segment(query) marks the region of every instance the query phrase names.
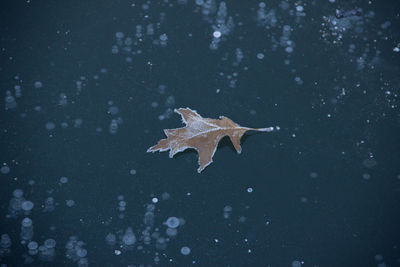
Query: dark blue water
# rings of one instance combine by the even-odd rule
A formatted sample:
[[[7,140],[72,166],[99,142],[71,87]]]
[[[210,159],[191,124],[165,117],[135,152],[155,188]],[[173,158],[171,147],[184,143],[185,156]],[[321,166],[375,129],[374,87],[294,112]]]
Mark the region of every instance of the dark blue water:
[[[0,266],[225,266],[400,266],[400,145],[399,141],[400,41],[400,5],[395,1],[272,1],[162,0],[156,1],[10,1],[0,3],[0,86],[2,100],[0,110]],[[255,127],[279,126],[279,130],[269,133],[248,133],[242,139],[242,152],[239,156],[228,138],[221,140],[211,164],[199,175],[197,152],[189,149],[170,159],[167,153],[146,153],[147,149],[164,137],[163,129],[184,127],[174,108],[191,107],[204,117],[217,118],[223,114],[242,126]]]

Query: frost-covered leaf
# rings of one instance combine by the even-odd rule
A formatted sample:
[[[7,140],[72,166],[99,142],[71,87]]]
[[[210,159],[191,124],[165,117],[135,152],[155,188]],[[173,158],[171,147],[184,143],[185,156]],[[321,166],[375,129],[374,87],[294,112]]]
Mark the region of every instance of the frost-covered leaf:
[[[235,123],[229,118],[222,116],[218,119],[202,118],[196,111],[189,108],[180,108],[173,111],[181,115],[183,123],[187,124],[184,128],[168,129],[163,130],[168,138],[160,140],[156,145],[149,148],[146,152],[165,151],[170,150],[169,157],[172,158],[176,153],[181,152],[189,148],[195,149],[199,155],[199,166],[198,171],[199,173],[212,162],[212,158],[217,148],[219,141],[225,136],[229,136],[238,154],[241,152],[240,140],[244,133],[249,130],[265,132],[270,132],[274,130],[274,127],[264,128],[253,128],[243,127]]]

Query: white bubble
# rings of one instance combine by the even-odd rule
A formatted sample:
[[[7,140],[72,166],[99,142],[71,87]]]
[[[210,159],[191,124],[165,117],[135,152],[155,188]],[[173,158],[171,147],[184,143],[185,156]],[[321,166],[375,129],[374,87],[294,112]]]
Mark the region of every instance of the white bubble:
[[[75,201],[73,200],[66,200],[66,206],[71,207],[75,205]]]
[[[168,107],[173,107],[175,104],[175,97],[173,96],[168,96],[165,102],[165,106]]]
[[[363,165],[368,168],[373,168],[377,163],[375,159],[373,158],[368,158],[363,161]]]
[[[371,175],[367,173],[365,173],[361,176],[363,176],[363,179],[368,180],[371,178]]]
[[[106,242],[110,245],[114,245],[116,241],[116,236],[114,234],[110,233],[106,236]]]
[[[166,234],[171,237],[172,236],[176,236],[177,234],[177,229],[175,228],[167,228],[166,230]]]
[[[264,54],[262,53],[258,53],[257,56],[257,58],[261,60],[262,59],[264,58]]]
[[[23,219],[21,224],[22,224],[23,227],[31,227],[32,225],[32,220],[29,218],[27,217]]]
[[[108,108],[108,113],[112,115],[114,115],[118,114],[119,110],[120,109],[116,106],[112,106]]]
[[[136,241],[136,238],[131,228],[129,228],[125,231],[125,235],[122,238],[123,243],[128,246],[132,246]]]
[[[48,239],[44,241],[44,245],[45,247],[50,249],[55,247],[56,246],[56,242],[55,240],[50,238],[51,239]]]
[[[29,201],[24,201],[21,206],[24,211],[28,211],[32,210],[34,206],[33,202]]]
[[[88,259],[86,258],[81,258],[80,260],[79,258],[78,264],[77,262],[78,267],[85,267],[89,266]]]
[[[389,21],[385,21],[382,25],[381,23],[381,28],[384,29],[386,29],[391,26],[391,22]]]
[[[74,124],[75,129],[76,128],[80,128],[83,122],[83,120],[79,118],[77,119],[75,119]]]
[[[288,53],[292,53],[293,51],[293,47],[289,46],[285,48],[285,51]]]
[[[16,198],[22,198],[23,194],[23,190],[19,189],[15,189],[13,192],[13,196]]]
[[[78,248],[76,251],[76,255],[81,258],[84,258],[87,254],[87,250],[83,248]]]
[[[124,235],[122,241],[123,239],[124,244],[130,246],[128,245],[133,245],[136,241],[136,239],[134,235],[132,234],[128,235]]]
[[[119,50],[117,46],[112,46],[111,53],[114,54],[118,54]]]
[[[47,130],[51,130],[55,129],[55,123],[51,122],[47,122],[45,126]]]
[[[302,85],[303,84],[303,80],[299,77],[297,76],[296,75],[295,80],[298,85]]]
[[[163,192],[165,193],[161,193],[163,194],[161,195],[163,200],[168,200],[170,198],[170,194],[166,192]]]
[[[296,9],[298,12],[302,12],[304,9],[304,7],[300,5],[296,7]]]
[[[225,206],[223,210],[225,211],[223,212],[231,212],[233,210],[231,206]]]
[[[64,184],[68,182],[68,178],[63,176],[63,177],[60,178],[60,183]]]
[[[155,203],[159,202],[158,201],[158,198],[154,197],[153,199],[152,197],[152,202]]]
[[[247,190],[248,193],[252,193],[253,192],[253,188],[249,187]]]
[[[167,41],[168,39],[168,38],[167,34],[163,33],[165,34],[161,34],[159,38],[160,38],[161,41]]]
[[[2,234],[0,238],[0,247],[3,248],[8,248],[11,246],[11,242],[12,243],[10,238],[8,234]]]
[[[177,228],[179,226],[180,222],[178,218],[176,217],[169,217],[165,223],[168,227],[173,228]]]
[[[37,81],[35,82],[34,83],[34,87],[37,88],[41,88],[43,85],[41,81]]]
[[[189,247],[185,246],[181,248],[181,254],[185,255],[189,255],[191,253],[191,249]]]
[[[12,109],[16,108],[17,104],[15,100],[14,96],[10,95],[7,95],[5,98],[5,108],[6,110],[11,109]]]
[[[34,241],[30,241],[32,242],[29,242],[27,246],[29,248],[27,249],[34,250],[38,248],[38,243]]]
[[[116,134],[118,130],[118,124],[117,120],[113,119],[114,120],[111,120],[109,127],[109,132],[112,134]]]
[[[122,39],[124,37],[124,33],[122,32],[116,32],[115,36],[117,37],[115,38]]]
[[[220,38],[222,34],[221,33],[220,31],[215,31],[214,30],[213,35],[215,38]]]
[[[126,57],[125,60],[127,63],[130,63],[134,60],[130,57]]]
[[[135,169],[131,169],[130,172],[131,175],[135,175],[137,173]]]
[[[4,165],[0,168],[0,172],[3,174],[7,174],[11,171],[10,170],[9,166],[5,165]]]
[[[377,254],[376,256],[375,254],[375,260],[378,261],[383,261],[383,256],[381,254]]]

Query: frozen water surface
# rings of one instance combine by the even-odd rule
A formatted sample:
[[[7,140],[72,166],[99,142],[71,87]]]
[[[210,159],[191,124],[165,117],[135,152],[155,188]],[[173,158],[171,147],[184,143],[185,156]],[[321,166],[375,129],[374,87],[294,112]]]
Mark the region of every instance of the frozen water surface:
[[[0,44],[1,111],[0,118],[0,266],[233,266],[328,266],[337,264],[345,266],[397,266],[399,262],[399,196],[400,180],[399,153],[400,35],[399,6],[397,2],[365,1],[237,1],[203,0],[119,1],[111,4],[101,0],[92,5],[82,1],[74,5],[51,1],[9,1],[2,6],[0,17],[3,28]],[[186,150],[169,159],[166,153],[155,154],[145,153],[149,147],[166,137],[163,129],[175,129],[183,126],[174,109],[188,106],[208,118],[228,117],[242,126],[268,128],[266,133],[247,132],[241,139],[242,152],[238,155],[229,138],[221,139],[211,165],[200,175],[195,172],[198,161],[196,151]]]

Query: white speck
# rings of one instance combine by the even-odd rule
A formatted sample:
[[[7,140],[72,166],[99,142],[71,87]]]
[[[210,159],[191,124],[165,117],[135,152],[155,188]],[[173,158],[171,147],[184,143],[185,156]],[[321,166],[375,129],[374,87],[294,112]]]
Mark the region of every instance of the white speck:
[[[299,12],[305,11],[304,10],[303,6],[300,5],[296,7],[296,10]]]
[[[215,31],[214,30],[213,35],[215,38],[220,38],[221,36],[221,32],[219,31]]]
[[[264,58],[264,54],[262,53],[258,53],[257,56],[258,59],[263,59]]]
[[[253,192],[253,188],[249,187],[247,190],[248,193],[252,193]]]
[[[158,198],[154,197],[153,199],[152,197],[152,202],[155,203],[159,202],[158,201]]]
[[[120,255],[121,253],[121,251],[117,249],[114,251],[115,255]]]
[[[302,79],[301,78],[297,76],[296,78],[295,76],[295,80],[298,85],[302,85],[303,83]]]
[[[131,169],[130,172],[131,175],[135,175],[137,173],[135,169]]]

